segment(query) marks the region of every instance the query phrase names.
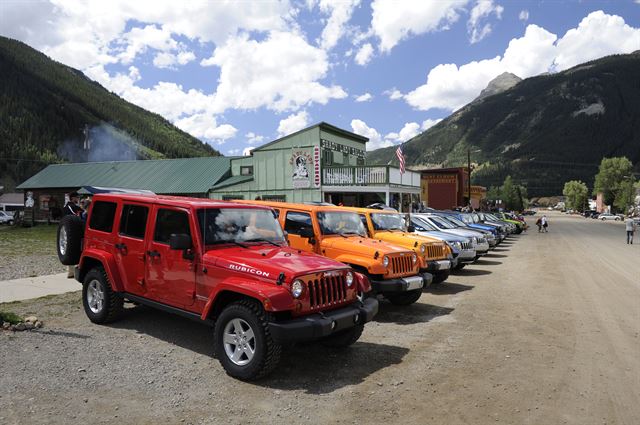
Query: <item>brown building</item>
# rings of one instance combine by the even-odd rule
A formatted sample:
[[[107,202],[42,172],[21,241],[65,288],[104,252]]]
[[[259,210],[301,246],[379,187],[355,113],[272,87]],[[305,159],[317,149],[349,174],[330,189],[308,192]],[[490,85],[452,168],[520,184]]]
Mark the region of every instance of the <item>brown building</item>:
[[[430,208],[439,209],[449,209],[459,206],[464,206],[468,204],[467,191],[467,171],[466,167],[459,167],[457,168],[444,168],[420,170],[421,174],[421,194],[423,203]]]

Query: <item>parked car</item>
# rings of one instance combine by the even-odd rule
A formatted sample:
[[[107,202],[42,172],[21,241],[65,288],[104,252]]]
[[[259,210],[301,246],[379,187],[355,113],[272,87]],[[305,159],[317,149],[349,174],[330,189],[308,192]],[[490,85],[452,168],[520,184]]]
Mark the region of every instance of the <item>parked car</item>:
[[[597,218],[603,221],[607,221],[612,220],[617,221],[621,221],[622,219],[619,215],[615,215],[610,213],[601,213]]]
[[[428,214],[414,214],[419,218],[435,227],[442,232],[449,233],[468,238],[471,243],[473,248],[478,256],[487,254],[489,247],[488,241],[480,234],[477,231],[461,228],[449,222],[446,218],[434,213]]]
[[[0,224],[6,224],[10,226],[12,226],[14,223],[14,219],[13,215],[6,213],[8,212],[0,211]]]
[[[271,372],[279,362],[283,345],[298,341],[319,340],[328,346],[345,347],[358,340],[366,323],[378,312],[378,302],[374,299],[362,299],[359,295],[371,289],[368,279],[345,264],[327,258],[288,247],[282,230],[270,208],[199,199],[150,195],[96,194],[93,199],[86,222],[74,215],[64,216],[58,227],[57,250],[61,263],[75,266],[75,279],[82,283],[82,297],[85,313],[92,322],[102,324],[117,320],[126,300],[180,315],[214,327],[214,353],[228,374],[243,381],[257,379]]]
[[[417,235],[405,227],[405,217],[395,211],[360,208],[346,208],[359,214],[369,237],[387,242],[414,251],[418,257],[420,265],[420,273],[433,275],[432,281],[436,284],[443,282],[449,277],[451,266],[451,255],[446,244],[439,240],[425,235]]]
[[[411,214],[410,221],[412,227],[416,234],[442,239],[449,245],[453,253],[452,270],[459,270],[476,261],[478,257],[477,253],[470,238],[454,234],[440,231],[439,229],[415,214]]]
[[[371,282],[372,293],[382,295],[392,303],[399,305],[406,305],[417,301],[424,285],[424,279],[419,273],[420,266],[418,255],[412,250],[377,239],[369,238],[359,215],[342,207],[287,203],[266,201],[247,201],[236,202],[272,207],[287,236],[291,247],[303,251],[317,253],[344,263],[366,275]]]

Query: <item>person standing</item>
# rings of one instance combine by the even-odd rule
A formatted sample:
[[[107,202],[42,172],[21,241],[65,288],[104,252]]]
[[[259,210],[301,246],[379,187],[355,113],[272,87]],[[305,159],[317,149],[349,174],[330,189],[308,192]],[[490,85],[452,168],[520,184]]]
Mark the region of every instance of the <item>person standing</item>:
[[[636,229],[636,225],[632,217],[628,215],[625,221],[626,236],[626,243],[629,244],[633,244],[633,237]]]
[[[542,218],[538,218],[535,223],[538,228],[538,232],[539,234],[542,230]]]
[[[74,215],[81,216],[84,210],[78,205],[79,197],[78,193],[74,191],[74,192],[69,193],[68,198],[69,196],[69,201],[65,205],[62,212],[63,216]],[[74,278],[74,274],[75,266],[70,264],[68,267],[68,273],[67,278]]]
[[[541,218],[541,223],[543,228],[543,232],[546,233],[548,232],[547,227],[548,229],[548,221],[546,215],[543,215],[542,220]]]
[[[80,215],[82,212],[82,208],[78,204],[79,200],[79,196],[77,192],[72,192],[68,194],[69,200],[65,205],[63,209],[63,216],[72,215]]]

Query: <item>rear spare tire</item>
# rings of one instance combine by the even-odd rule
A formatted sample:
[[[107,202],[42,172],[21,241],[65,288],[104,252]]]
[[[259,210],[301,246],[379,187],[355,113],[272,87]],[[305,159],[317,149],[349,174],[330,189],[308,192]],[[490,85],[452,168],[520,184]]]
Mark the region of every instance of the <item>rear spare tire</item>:
[[[79,261],[81,253],[81,245],[84,232],[84,222],[80,217],[73,215],[67,215],[61,219],[58,228],[56,249],[58,257],[62,264],[67,265],[76,265]]]

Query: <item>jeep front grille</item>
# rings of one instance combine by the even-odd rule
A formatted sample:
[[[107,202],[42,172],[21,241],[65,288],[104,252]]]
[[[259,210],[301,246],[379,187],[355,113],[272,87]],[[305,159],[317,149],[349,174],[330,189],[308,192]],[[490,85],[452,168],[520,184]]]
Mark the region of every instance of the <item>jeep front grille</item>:
[[[414,268],[412,259],[412,255],[406,254],[407,255],[395,256],[389,257],[390,261],[390,272],[397,275],[397,274],[401,275],[406,274],[412,272]]]
[[[334,305],[347,301],[347,288],[346,281],[343,275],[341,274],[337,276],[324,276],[319,279],[315,279],[307,281],[307,285],[309,292],[310,309],[317,309]]]
[[[430,259],[440,259],[445,257],[445,248],[443,244],[439,243],[432,243],[427,245],[427,257]]]
[[[471,242],[462,242],[461,245],[462,249],[465,250],[472,250],[473,248],[473,246]]]
[[[477,239],[477,243],[479,244],[483,244],[487,243],[487,240],[483,237],[478,237]]]

